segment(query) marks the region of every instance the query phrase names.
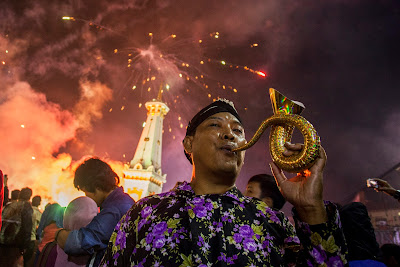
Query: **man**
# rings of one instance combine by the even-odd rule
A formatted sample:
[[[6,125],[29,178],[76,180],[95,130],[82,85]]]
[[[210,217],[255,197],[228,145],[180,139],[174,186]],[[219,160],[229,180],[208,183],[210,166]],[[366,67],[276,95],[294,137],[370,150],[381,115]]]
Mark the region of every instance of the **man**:
[[[34,256],[33,258],[34,253],[37,249],[37,236],[36,234],[38,226],[39,225],[42,213],[40,211],[38,207],[40,205],[41,201],[41,197],[39,196],[34,196],[32,199],[32,211],[33,209],[32,218],[32,222],[31,239],[30,243],[26,250],[24,254],[24,265],[27,266],[33,266]]]
[[[6,187],[6,183],[4,179],[2,171],[0,169],[0,230],[2,222],[1,217],[3,205],[3,201],[6,202],[5,200],[4,189],[5,185]]]
[[[59,230],[56,235],[56,242],[67,254],[76,256],[81,255],[93,255],[89,263],[92,266],[98,266],[103,256],[111,235],[116,225],[121,218],[135,202],[128,194],[124,193],[123,188],[118,186],[120,180],[118,176],[107,163],[97,158],[90,158],[80,165],[75,172],[74,185],[78,190],[82,190],[86,196],[94,200],[100,209],[100,213],[94,217],[92,221],[85,227],[72,231],[64,229]]]
[[[359,202],[352,202],[339,208],[339,212],[344,233],[348,249],[348,259],[350,267],[365,266],[384,267],[387,266],[380,261],[381,255],[378,242],[376,240],[375,232],[368,213],[367,207],[363,204]]]
[[[322,148],[319,157],[311,168],[309,177],[298,176],[289,180],[275,164],[271,162],[271,168],[286,199],[294,205],[298,228],[296,233],[289,221],[281,212],[273,210],[260,200],[244,197],[236,187],[235,182],[243,163],[245,152],[232,152],[232,150],[246,143],[242,122],[232,103],[225,100],[218,100],[200,111],[189,123],[183,143],[186,155],[193,166],[192,179],[190,183],[185,182],[169,192],[148,197],[139,201],[121,220],[116,227],[101,266],[284,266],[297,264],[301,266],[316,266],[324,264],[340,266],[346,262],[345,258],[346,248],[342,230],[340,228],[336,208],[331,204],[324,205],[322,198],[322,172],[327,159]],[[301,149],[301,145],[288,145],[285,156]]]
[[[9,197],[8,179],[8,175],[6,174],[4,174],[4,184],[3,182],[4,187],[3,190],[4,188],[3,197],[3,206],[6,206],[10,200]],[[17,197],[18,199],[18,196]]]
[[[32,221],[33,225],[31,237],[31,240],[37,240],[36,235],[36,231],[40,222],[41,216],[42,216],[42,212],[38,208],[41,203],[41,197],[37,195],[32,198],[32,206],[33,212]]]
[[[276,184],[275,178],[273,176],[266,174],[259,174],[251,177],[248,182],[245,193],[244,195],[248,197],[254,197],[266,203],[270,207],[279,210],[282,208],[286,201],[279,190]]]
[[[23,255],[24,267],[29,266],[29,261],[33,254],[33,248],[31,248],[31,235],[33,227],[32,225],[33,211],[30,201],[32,194],[32,190],[29,188],[23,188],[20,192],[18,200],[18,204],[23,203],[22,213],[21,218],[21,229],[18,235],[18,239],[19,239],[21,243],[20,248],[22,252],[23,250]]]
[[[16,189],[12,191],[11,192],[11,197],[9,201],[7,201],[6,205],[5,203],[5,208],[12,203],[16,202],[18,201],[19,193],[20,195],[20,190]]]
[[[30,202],[29,202],[32,195],[32,190],[29,188],[22,188],[19,194],[18,200],[6,205],[3,212],[3,220],[2,231],[0,237],[4,246],[1,247],[1,251],[0,262],[4,263],[5,266],[13,266],[22,253],[24,260],[24,266],[26,266],[28,260],[26,256],[26,252],[29,248],[31,238],[32,226],[32,215],[33,211]]]

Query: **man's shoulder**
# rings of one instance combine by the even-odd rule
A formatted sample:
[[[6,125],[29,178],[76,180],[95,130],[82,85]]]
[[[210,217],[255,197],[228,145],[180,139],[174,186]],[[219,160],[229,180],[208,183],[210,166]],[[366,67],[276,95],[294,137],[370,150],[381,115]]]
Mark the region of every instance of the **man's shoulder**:
[[[39,207],[32,207],[33,209],[33,215],[37,217],[41,217],[42,213],[38,208]]]
[[[176,190],[172,190],[167,192],[147,196],[139,200],[138,200],[137,204],[141,205],[146,204],[152,204],[163,201],[163,200],[167,200],[178,197],[177,196],[177,194]]]
[[[111,193],[109,197],[107,197],[104,203],[105,204],[104,206],[106,207],[111,206],[115,206],[115,204],[120,205],[130,205],[134,204],[135,201],[129,195],[124,192],[122,187],[118,187]]]
[[[38,207],[34,206],[32,206],[32,207],[35,213],[36,212],[42,213],[41,212]]]
[[[9,202],[6,207],[11,208],[16,208],[22,205],[22,202],[18,201],[12,201],[14,202]]]

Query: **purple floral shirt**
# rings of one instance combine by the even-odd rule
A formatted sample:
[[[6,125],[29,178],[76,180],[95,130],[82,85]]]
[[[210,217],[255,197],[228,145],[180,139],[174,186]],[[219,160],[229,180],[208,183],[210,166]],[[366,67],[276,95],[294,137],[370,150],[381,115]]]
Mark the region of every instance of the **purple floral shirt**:
[[[345,256],[347,250],[337,211],[333,204],[326,204],[329,219],[327,223],[311,226],[296,220],[297,234],[293,226],[282,212],[271,209],[263,202],[252,198],[244,197],[236,187],[221,195],[196,195],[189,184],[185,182],[171,191],[142,199],[132,207],[117,225],[112,235],[105,255],[100,266],[257,266],[336,266],[343,266],[346,262]]]

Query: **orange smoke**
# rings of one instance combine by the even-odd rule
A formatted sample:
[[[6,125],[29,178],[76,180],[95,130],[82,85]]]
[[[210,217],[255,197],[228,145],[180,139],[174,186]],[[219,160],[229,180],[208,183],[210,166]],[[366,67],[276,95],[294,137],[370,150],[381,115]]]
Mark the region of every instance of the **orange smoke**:
[[[10,191],[29,186],[33,191],[33,195],[39,195],[43,198],[42,205],[51,202],[57,202],[64,207],[73,199],[84,194],[74,188],[73,183],[74,170],[85,157],[77,161],[73,161],[72,157],[68,154],[59,152],[59,150],[72,140],[79,142],[76,136],[77,130],[90,131],[93,120],[102,118],[101,109],[107,101],[111,99],[112,93],[108,87],[99,83],[81,82],[81,98],[72,111],[64,110],[57,104],[48,101],[45,95],[34,91],[27,82],[16,82],[0,94],[0,150],[2,154],[0,158],[0,168],[9,178],[8,184]],[[122,178],[123,163],[110,161],[110,164]]]

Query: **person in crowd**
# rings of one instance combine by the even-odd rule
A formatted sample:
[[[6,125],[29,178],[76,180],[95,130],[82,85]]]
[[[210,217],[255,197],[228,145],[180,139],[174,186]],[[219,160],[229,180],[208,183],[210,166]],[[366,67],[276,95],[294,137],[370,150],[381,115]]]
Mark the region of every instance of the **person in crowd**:
[[[124,193],[123,188],[118,186],[120,180],[118,176],[107,163],[97,158],[89,158],[75,170],[74,185],[78,190],[82,190],[86,196],[94,200],[100,209],[100,213],[86,226],[79,229],[73,230],[62,229],[58,231],[56,240],[58,245],[70,256],[91,255],[91,266],[98,266],[103,256],[109,240],[114,229],[118,222],[134,203],[134,201],[128,194]]]
[[[21,218],[21,229],[19,232],[18,238],[21,243],[20,248],[23,253],[24,267],[28,266],[28,264],[30,257],[29,252],[31,244],[32,221],[33,214],[33,210],[30,201],[32,194],[32,190],[27,187],[22,189],[21,189],[18,200],[18,203],[23,203],[22,213]]]
[[[26,266],[33,266],[34,262],[34,254],[37,249],[38,245],[37,237],[36,233],[39,225],[42,213],[40,211],[38,207],[40,205],[41,201],[41,197],[39,196],[34,196],[32,199],[32,203],[31,203],[33,211],[32,218],[32,222],[31,239],[30,244],[24,254],[25,267]]]
[[[323,147],[307,177],[300,174],[292,179],[287,179],[279,168],[271,162],[271,169],[285,198],[295,207],[294,213],[297,231],[282,212],[272,209],[259,199],[244,197],[234,185],[244,161],[244,151],[234,152],[232,150],[246,143],[242,121],[232,103],[221,99],[209,105],[196,114],[189,124],[183,143],[185,154],[193,166],[191,183],[184,182],[175,189],[168,192],[140,199],[119,222],[112,236],[101,266],[294,266],[343,266],[346,262],[345,254],[347,250],[336,207],[331,203],[324,203],[322,196],[322,179],[326,158]],[[302,144],[286,144],[285,157],[301,151]]]
[[[20,195],[20,190],[16,189],[11,192],[11,197],[9,201],[7,202],[6,206],[10,205],[10,204],[18,201],[19,193]]]
[[[10,200],[9,196],[10,192],[9,194],[8,183],[8,175],[6,174],[4,174],[4,193],[3,202],[3,206],[7,205],[7,204]]]
[[[345,237],[347,242],[348,252],[348,258],[350,267],[360,267],[364,266],[379,267],[385,267],[385,265],[382,261],[381,254],[378,242],[376,240],[374,229],[366,207],[365,205],[359,202],[353,202],[339,208],[339,212]]]
[[[31,238],[31,240],[37,240],[39,239],[37,236],[37,230],[41,219],[42,213],[39,208],[39,207],[41,203],[41,197],[37,195],[32,198],[33,219],[33,228]]]
[[[386,266],[389,267],[396,267],[400,266],[400,246],[396,244],[385,244],[381,246],[382,256],[383,254],[383,260]]]
[[[377,187],[373,188],[378,192],[383,192],[390,196],[394,197],[394,198],[400,202],[400,190],[398,190],[394,188],[385,180],[377,178],[375,178],[371,179],[377,183]]]
[[[14,201],[6,206],[3,211],[2,218],[3,216],[3,223],[0,236],[0,243],[2,243],[0,261],[7,265],[13,266],[18,261],[22,254],[24,256],[24,265],[28,264],[25,256],[26,252],[29,248],[32,228],[32,215],[33,211],[30,203],[30,199],[32,195],[32,190],[27,187],[20,190],[18,201]]]
[[[38,245],[38,251],[36,252],[41,252],[47,243],[54,242],[57,231],[63,227],[64,208],[57,203],[54,203],[47,206],[44,211],[41,217],[37,231],[37,235],[40,241]]]
[[[3,206],[8,205],[6,204],[10,201],[9,196],[8,179],[8,175],[6,174],[5,173],[3,177],[4,181],[4,189],[3,202]]]
[[[248,182],[245,193],[244,195],[248,197],[254,197],[266,203],[270,207],[278,210],[282,209],[282,208],[286,201],[279,190],[276,183],[275,179],[272,175],[264,174],[259,174],[251,177]]]
[[[91,198],[87,197],[78,197],[69,203],[65,211],[64,215],[63,224],[65,229],[72,230],[77,230],[88,225],[97,214],[98,210],[97,204]],[[39,256],[36,266],[41,266],[52,267],[56,266],[69,267],[86,266],[87,263],[90,257],[89,255],[77,256],[69,256],[59,247],[55,241],[51,243],[47,244]]]
[[[4,199],[4,184],[5,182],[2,171],[0,169],[0,229],[1,227],[2,221],[1,217],[3,205]]]

